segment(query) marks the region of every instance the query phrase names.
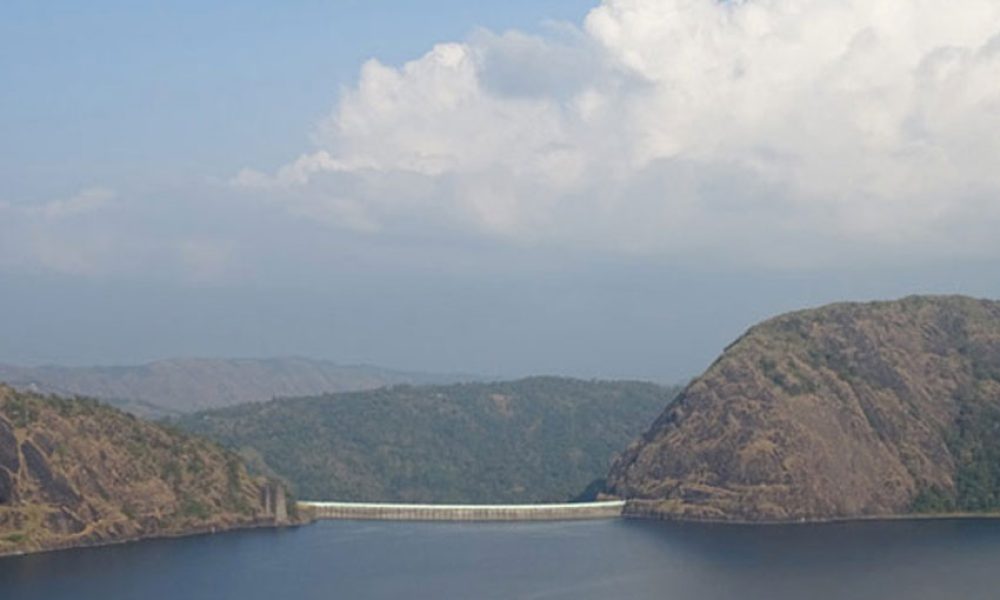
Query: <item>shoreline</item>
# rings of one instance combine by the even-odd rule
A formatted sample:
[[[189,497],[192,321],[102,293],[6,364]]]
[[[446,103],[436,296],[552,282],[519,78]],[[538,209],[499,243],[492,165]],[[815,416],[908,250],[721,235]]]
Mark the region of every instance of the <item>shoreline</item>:
[[[535,522],[577,520],[581,518],[508,518],[500,519],[432,518],[338,517],[333,518],[309,515],[284,523],[261,521],[225,527],[211,526],[200,527],[181,532],[163,532],[122,538],[79,543],[58,544],[40,549],[0,552],[0,560],[17,557],[74,550],[91,549],[150,541],[204,536],[262,529],[289,529],[311,525],[319,521],[330,520],[364,521],[373,520],[408,522],[420,521],[425,522]],[[619,519],[639,522],[643,521],[688,524],[721,525],[765,527],[784,526],[827,525],[858,523],[941,521],[1000,521],[1000,512],[986,513],[970,513],[966,512],[930,514],[898,514],[833,517],[817,519],[773,520],[721,519],[701,518],[649,511],[638,513],[629,511],[632,501],[625,501],[621,514],[599,517],[603,520]],[[469,509],[480,505],[416,505],[427,508],[438,507]],[[387,503],[381,505],[386,507],[411,506],[415,505],[397,505]],[[527,505],[508,505],[508,509],[523,508]],[[317,503],[303,503],[304,505],[353,503]],[[573,502],[559,505],[548,505],[561,507],[572,506]],[[498,510],[505,505],[489,505]]]
[[[622,514],[622,518],[632,520],[661,521],[683,523],[699,523],[721,525],[756,526],[779,526],[841,524],[860,522],[938,521],[1000,520],[1000,512],[971,513],[967,512],[941,513],[912,513],[844,516],[772,520],[758,520],[716,518],[688,516],[649,510],[637,510],[636,502],[649,502],[645,501],[628,500]]]
[[[273,521],[257,521],[244,524],[228,526],[212,526],[198,527],[180,532],[159,532],[150,534],[87,542],[58,544],[36,549],[5,551],[0,550],[0,560],[8,558],[28,556],[74,550],[90,549],[129,544],[147,541],[185,538],[237,532],[246,530],[295,528],[313,523],[312,519],[301,519],[284,523],[277,523]]]

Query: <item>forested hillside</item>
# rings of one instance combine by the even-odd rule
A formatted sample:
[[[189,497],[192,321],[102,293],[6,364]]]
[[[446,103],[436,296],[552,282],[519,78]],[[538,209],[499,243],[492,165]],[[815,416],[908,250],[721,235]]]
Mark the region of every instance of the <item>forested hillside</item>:
[[[521,502],[564,501],[582,494],[588,486],[605,475],[611,460],[668,404],[677,390],[646,383],[585,381],[559,378],[534,378],[511,382],[393,388],[244,405],[185,416],[175,422],[186,430],[208,436],[241,453],[260,470],[285,476],[301,498],[370,501],[456,502]]]

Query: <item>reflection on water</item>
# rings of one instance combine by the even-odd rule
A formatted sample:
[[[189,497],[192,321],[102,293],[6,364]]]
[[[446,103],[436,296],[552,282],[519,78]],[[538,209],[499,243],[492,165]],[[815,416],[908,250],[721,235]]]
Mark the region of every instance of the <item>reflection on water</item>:
[[[147,600],[228,598],[252,600],[356,598],[557,599],[655,598],[660,599],[881,599],[1000,598],[1000,521],[927,521],[764,527],[622,521],[469,524],[329,521],[293,530],[262,530],[0,559],[0,597],[21,599],[140,598]]]

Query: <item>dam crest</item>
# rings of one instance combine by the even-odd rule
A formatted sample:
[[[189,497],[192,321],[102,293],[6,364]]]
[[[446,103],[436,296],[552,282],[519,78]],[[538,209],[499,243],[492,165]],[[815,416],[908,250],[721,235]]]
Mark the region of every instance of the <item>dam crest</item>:
[[[444,521],[531,521],[597,519],[617,518],[621,517],[626,501],[607,501],[572,503],[500,505],[434,504],[407,504],[304,501],[298,502],[298,509],[314,519],[354,520]]]

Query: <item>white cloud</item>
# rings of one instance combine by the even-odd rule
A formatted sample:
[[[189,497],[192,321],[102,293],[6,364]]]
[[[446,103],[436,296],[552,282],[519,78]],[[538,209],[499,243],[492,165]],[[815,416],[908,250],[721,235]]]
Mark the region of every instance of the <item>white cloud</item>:
[[[7,268],[36,268],[65,273],[92,275],[104,271],[108,266],[122,261],[125,255],[115,240],[123,235],[102,227],[93,227],[98,221],[86,219],[111,207],[118,195],[112,190],[100,186],[82,190],[70,197],[35,203],[11,202],[0,202],[0,266]]]
[[[39,205],[33,205],[25,207],[25,211],[33,215],[37,215],[49,219],[61,219],[93,213],[106,209],[111,205],[117,196],[116,191],[103,187],[86,188],[70,198],[53,200]]]
[[[65,198],[41,202],[0,203],[0,269],[29,271],[39,270],[77,276],[100,277],[139,273],[150,278],[163,277],[198,283],[221,280],[228,276],[237,261],[237,244],[225,234],[199,229],[199,224],[211,220],[216,230],[230,223],[233,214],[222,214],[219,206],[203,200],[167,197],[159,201],[137,202],[132,195],[120,201],[118,192],[104,187],[91,187]]]
[[[66,274],[92,276],[101,274],[113,269],[122,260],[121,249],[114,236],[103,233],[85,232],[69,235],[61,231],[49,231],[39,227],[30,233],[22,248],[22,262],[54,272]]]
[[[523,242],[579,245],[606,250],[675,255],[737,253],[740,259],[810,261],[860,252],[997,254],[1000,249],[1000,84],[1000,5],[992,0],[607,0],[590,12],[580,30],[539,36],[479,32],[463,43],[440,44],[423,56],[396,69],[371,60],[314,136],[318,148],[270,175],[246,170],[235,181],[287,202],[298,215],[318,214],[345,227],[378,231],[421,220]]]

